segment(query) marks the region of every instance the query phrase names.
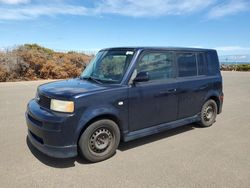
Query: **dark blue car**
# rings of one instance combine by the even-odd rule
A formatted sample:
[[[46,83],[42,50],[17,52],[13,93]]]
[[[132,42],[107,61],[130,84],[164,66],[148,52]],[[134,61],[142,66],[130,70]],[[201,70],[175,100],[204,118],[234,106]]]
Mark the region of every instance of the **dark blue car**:
[[[31,143],[40,151],[52,157],[63,158],[73,157],[80,154],[89,161],[95,162],[104,160],[110,157],[115,153],[120,141],[127,141],[153,134],[187,124],[197,122],[204,127],[211,126],[215,121],[217,114],[221,113],[223,100],[222,81],[217,54],[216,50],[185,48],[163,48],[138,47],[134,48],[111,48],[101,50],[90,63],[79,78],[53,82],[39,86],[37,90],[37,96],[28,103],[26,117],[28,128],[28,137]]]

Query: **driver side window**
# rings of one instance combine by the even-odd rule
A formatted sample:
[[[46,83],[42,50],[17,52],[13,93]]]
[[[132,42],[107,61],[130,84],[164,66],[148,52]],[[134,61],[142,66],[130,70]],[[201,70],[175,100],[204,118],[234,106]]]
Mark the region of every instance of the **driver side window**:
[[[145,54],[144,54],[142,58],[138,61],[137,68],[136,67],[137,73],[142,72],[147,72],[149,76],[149,80],[162,80],[170,78],[174,78],[175,76],[174,56],[173,52],[150,52]]]

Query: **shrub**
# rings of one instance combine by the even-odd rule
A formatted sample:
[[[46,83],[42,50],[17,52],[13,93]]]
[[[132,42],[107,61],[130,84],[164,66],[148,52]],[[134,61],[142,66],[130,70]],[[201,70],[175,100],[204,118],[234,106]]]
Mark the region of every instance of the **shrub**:
[[[42,47],[36,44],[25,44],[13,50],[4,53],[0,53],[0,82],[7,81],[25,80],[48,79],[62,79],[74,77],[79,76],[81,72],[86,66],[89,62],[91,58],[90,56],[80,53],[75,52],[63,53],[56,52],[50,49]]]
[[[0,66],[0,82],[4,82],[9,80],[8,79],[9,76],[7,71],[4,67]]]
[[[243,65],[238,65],[236,70],[241,71],[250,71],[250,64],[241,64]]]
[[[225,64],[221,65],[221,70],[226,71],[250,71],[250,64],[246,64],[232,65],[223,65]]]

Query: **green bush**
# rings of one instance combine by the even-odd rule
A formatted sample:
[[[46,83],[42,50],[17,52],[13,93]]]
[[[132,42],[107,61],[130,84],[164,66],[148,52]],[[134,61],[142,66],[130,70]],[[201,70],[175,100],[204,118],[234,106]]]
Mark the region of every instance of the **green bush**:
[[[250,71],[250,64],[246,64],[232,65],[228,65],[222,64],[221,66],[221,70],[226,71]]]
[[[250,71],[250,64],[240,64],[242,65],[237,65],[236,68],[237,71]]]

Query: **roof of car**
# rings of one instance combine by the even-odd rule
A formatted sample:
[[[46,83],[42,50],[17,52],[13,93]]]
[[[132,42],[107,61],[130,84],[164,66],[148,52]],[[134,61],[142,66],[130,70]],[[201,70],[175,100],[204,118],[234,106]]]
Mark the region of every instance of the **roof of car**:
[[[212,51],[210,50],[214,51],[214,49],[210,49],[198,48],[180,47],[114,47],[110,48],[106,48],[101,50],[162,50],[179,51]]]

